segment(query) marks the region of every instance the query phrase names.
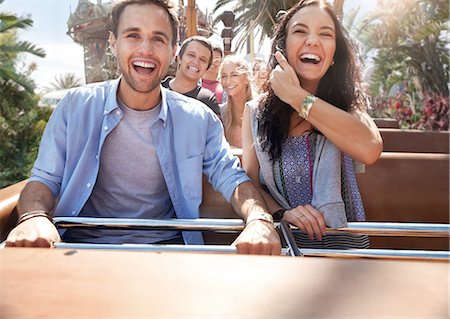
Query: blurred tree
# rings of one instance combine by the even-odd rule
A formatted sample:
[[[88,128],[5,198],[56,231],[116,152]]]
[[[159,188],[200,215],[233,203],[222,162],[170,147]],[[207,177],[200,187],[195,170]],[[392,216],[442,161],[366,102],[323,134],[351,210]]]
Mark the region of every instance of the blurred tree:
[[[217,13],[230,9],[235,13],[234,34],[238,35],[235,49],[239,50],[243,46],[249,35],[252,29],[257,30],[259,35],[259,43],[261,47],[266,37],[271,37],[275,25],[277,21],[277,14],[282,10],[287,10],[297,4],[299,0],[217,0],[212,13]],[[345,0],[335,0],[329,2],[332,2],[339,17],[342,17],[343,13],[343,7]],[[216,25],[220,20],[220,15],[214,22]]]
[[[19,58],[21,53],[29,53],[41,57],[45,56],[45,51],[26,41],[17,41],[17,31],[32,26],[32,19],[20,17],[0,10],[0,138],[0,188],[27,178],[37,153],[38,143],[51,110],[37,108],[38,97],[34,93],[34,83],[29,77],[36,67],[34,64],[24,65]],[[0,0],[1,5],[4,0]]]
[[[259,31],[259,42],[261,46],[266,37],[270,37],[272,34],[273,28],[276,23],[276,19],[277,13],[281,10],[286,10],[295,5],[299,0],[266,0],[262,1],[258,0],[218,0],[213,10],[213,13],[223,11],[231,6],[231,10],[235,13],[234,32],[238,36],[237,39],[236,49],[240,49],[244,44],[251,30],[254,28]],[[221,20],[216,19],[215,23]]]
[[[425,93],[432,92],[448,97],[449,93],[448,87],[449,65],[447,44],[449,4],[447,0],[415,0],[394,2],[385,0],[379,0],[377,9],[370,13],[359,25],[353,34],[358,36],[359,40],[365,45],[365,55],[373,55],[373,72],[370,84],[372,94],[387,95],[393,86],[399,83],[405,86],[408,92],[422,99]]]
[[[50,83],[50,87],[49,85],[45,90],[46,91],[51,91],[69,89],[71,88],[80,86],[84,84],[84,83],[83,79],[82,79],[74,73],[65,73],[55,77],[54,82]]]

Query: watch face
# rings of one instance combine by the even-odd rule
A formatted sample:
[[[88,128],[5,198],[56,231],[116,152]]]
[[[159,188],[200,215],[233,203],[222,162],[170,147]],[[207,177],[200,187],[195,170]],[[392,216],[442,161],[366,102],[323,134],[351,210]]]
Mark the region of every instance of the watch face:
[[[274,221],[279,222],[283,217],[286,210],[284,209],[283,209],[276,211],[272,216]]]

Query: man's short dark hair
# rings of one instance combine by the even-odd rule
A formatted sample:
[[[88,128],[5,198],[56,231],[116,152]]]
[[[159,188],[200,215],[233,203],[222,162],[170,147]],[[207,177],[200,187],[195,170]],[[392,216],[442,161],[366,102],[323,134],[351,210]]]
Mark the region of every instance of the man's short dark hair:
[[[224,54],[224,53],[220,45],[216,43],[212,43],[213,51],[218,52],[219,52],[222,58],[223,58]]]
[[[172,30],[172,46],[176,46],[178,41],[178,29],[179,25],[178,14],[178,7],[174,0],[121,0],[115,4],[112,8],[110,16],[110,29],[113,33],[117,39],[118,33],[118,27],[122,13],[128,5],[135,5],[133,4],[142,5],[153,4],[162,8],[167,12],[171,24]]]

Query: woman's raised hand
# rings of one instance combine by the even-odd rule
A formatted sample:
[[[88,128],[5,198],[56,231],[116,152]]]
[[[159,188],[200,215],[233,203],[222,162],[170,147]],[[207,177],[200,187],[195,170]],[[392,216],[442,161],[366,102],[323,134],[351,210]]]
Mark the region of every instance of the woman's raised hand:
[[[290,105],[297,110],[296,106],[300,106],[305,97],[306,97],[307,93],[301,86],[299,80],[295,71],[288,62],[281,52],[277,51],[275,54],[275,57],[279,64],[272,70],[269,80],[272,88],[276,96],[277,96],[284,102]]]

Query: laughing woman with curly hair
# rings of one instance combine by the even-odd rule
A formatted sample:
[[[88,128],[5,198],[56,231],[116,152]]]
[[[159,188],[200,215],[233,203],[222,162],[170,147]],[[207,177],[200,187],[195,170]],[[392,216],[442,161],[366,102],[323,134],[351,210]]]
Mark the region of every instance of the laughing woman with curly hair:
[[[265,93],[258,99],[249,103],[244,112],[243,131],[243,166],[253,181],[262,185],[261,190],[275,218],[283,219],[299,228],[304,233],[299,235],[300,246],[329,248],[368,247],[368,238],[364,236],[327,232],[326,227],[335,229],[345,227],[348,221],[364,221],[364,211],[354,172],[353,159],[366,164],[371,164],[377,160],[382,150],[382,141],[376,125],[366,112],[367,104],[360,90],[360,76],[352,46],[331,7],[324,1],[302,0],[285,14],[276,29],[272,49],[270,85]]]

